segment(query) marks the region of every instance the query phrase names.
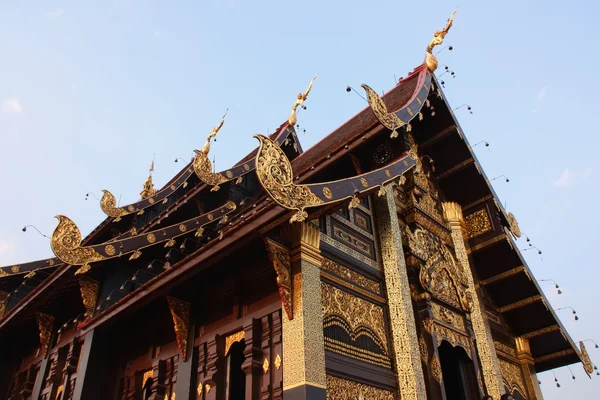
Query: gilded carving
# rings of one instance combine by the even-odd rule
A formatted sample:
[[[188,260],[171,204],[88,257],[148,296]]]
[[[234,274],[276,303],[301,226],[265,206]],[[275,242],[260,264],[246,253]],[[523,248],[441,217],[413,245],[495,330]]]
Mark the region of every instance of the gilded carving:
[[[305,185],[295,185],[293,182],[293,173],[291,165],[286,155],[276,143],[261,135],[253,136],[258,139],[260,143],[260,147],[256,159],[256,172],[260,182],[263,187],[272,198],[280,205],[289,209],[299,210],[290,220],[290,222],[303,222],[309,214],[303,210],[307,207],[319,205],[324,202],[319,198]]]
[[[46,357],[51,344],[52,334],[54,322],[54,317],[43,313],[36,312],[36,318],[38,323],[41,351],[42,356]]]
[[[434,317],[439,320],[444,322],[466,333],[464,318],[456,312],[449,309],[437,303],[433,302],[431,304]]]
[[[512,393],[516,388],[521,393],[526,393],[525,388],[524,379],[523,381],[522,371],[520,366],[504,360],[499,358],[500,369],[502,374],[503,380],[506,385]]]
[[[484,208],[465,216],[465,223],[467,231],[467,238],[471,239],[478,236],[490,231],[492,228],[491,224],[487,210]]]
[[[294,319],[290,320],[284,312],[282,317],[283,349],[286,359],[286,366],[282,369],[284,390],[303,384],[307,384],[325,389],[326,385],[324,344],[321,300],[320,273],[320,268],[302,257],[298,262],[301,270],[293,274],[293,297]],[[318,241],[318,230],[316,236]]]
[[[288,249],[268,238],[265,239],[266,248],[270,259],[277,275],[277,282],[282,303],[282,305],[287,314],[289,319],[293,319],[293,300],[292,293],[291,270],[291,263]]]
[[[397,377],[399,390],[404,400],[423,400],[427,398],[418,342],[405,260],[403,254],[401,239],[402,237],[397,217],[397,212],[394,200],[394,193],[390,189],[384,198],[375,198],[377,208],[376,213],[378,231],[379,229],[381,254],[387,291],[389,314],[394,362],[397,370]]]
[[[472,307],[471,319],[474,333],[477,350],[481,364],[483,373],[483,378],[488,394],[495,398],[499,398],[503,392],[503,386],[499,363],[490,329],[486,319],[485,306],[480,303],[475,288],[475,284],[469,263],[465,241],[463,237],[463,219],[462,210],[459,204],[455,203],[444,203],[443,207],[446,219],[450,225],[452,238],[457,256],[458,261],[463,272],[467,280],[468,286],[467,292],[470,296]]]
[[[380,293],[380,284],[377,282],[368,278],[363,275],[358,273],[335,262],[325,258],[323,258],[321,265],[322,269],[332,273],[349,280],[355,284],[376,293]]]
[[[395,400],[394,392],[359,383],[327,375],[327,400],[346,400],[350,399],[379,400]]]
[[[281,355],[277,354],[274,364],[275,364],[276,369],[279,369],[281,366],[282,361],[280,356]]]
[[[578,352],[585,371],[588,375],[588,376],[592,374],[594,370],[594,366],[592,362],[591,361],[583,341],[579,341],[579,346],[580,350]]]
[[[442,372],[439,360],[437,354],[433,354],[431,358],[431,363],[430,367],[431,369],[431,373],[433,377],[437,382],[441,384],[442,382]]]
[[[370,108],[383,126],[392,131],[390,138],[398,138],[397,128],[398,129],[407,123],[403,121],[394,113],[389,113],[387,107],[381,98],[372,88],[365,84],[360,85],[365,90]]]
[[[514,236],[518,238],[521,237],[521,232],[517,221],[515,216],[511,213],[509,213],[507,217],[508,222],[509,224],[509,228],[511,232]]]
[[[172,317],[178,346],[181,357],[184,362],[187,360],[188,334],[190,315],[190,304],[186,302],[170,297],[167,297],[169,307]]]
[[[454,14],[456,13],[456,9],[451,15],[448,20],[446,25],[442,31],[436,30],[434,37],[431,41],[427,47],[426,52],[426,63],[430,71],[434,72],[438,66],[438,62],[432,51],[434,47],[442,44],[443,40],[447,34],[452,25]]]
[[[80,231],[76,224],[66,216],[59,215],[55,218],[59,219],[59,223],[51,235],[51,246],[53,251],[58,258],[66,264],[77,265],[81,265],[97,261],[103,260],[105,257],[98,253],[93,248],[87,247],[80,247],[82,238]]]
[[[214,187],[210,191],[215,191],[219,190],[219,185],[230,180],[219,173],[213,173],[213,167],[208,156],[210,149],[210,142],[217,134],[223,125],[227,112],[226,110],[218,126],[215,127],[208,136],[202,150],[195,150],[196,156],[193,161],[193,167],[196,174],[200,179],[203,182]]]
[[[102,190],[103,195],[100,201],[100,206],[103,212],[110,217],[117,218],[127,214],[128,212],[123,208],[117,208],[117,202],[115,197],[110,191],[106,190]]]
[[[419,347],[420,351],[421,359],[424,363],[427,363],[428,357],[428,351],[427,344],[423,336],[421,335],[419,339]]]
[[[295,102],[292,108],[292,110],[290,116],[288,120],[289,125],[292,126],[296,125],[297,119],[296,113],[298,107],[303,105],[304,101],[307,99],[308,95],[310,92],[313,84],[318,75],[319,74],[317,74],[311,80],[307,89],[304,93],[299,93]]]
[[[329,315],[335,314],[343,318],[349,325],[352,332],[347,332],[352,336],[359,332],[359,327],[363,326],[374,332],[377,336],[373,338],[376,343],[378,342],[386,353],[388,348],[387,336],[385,330],[385,321],[383,308],[360,298],[352,295],[347,292],[325,283],[321,283],[322,302],[323,318]],[[364,334],[361,330],[360,334]]]
[[[419,278],[423,287],[434,296],[452,305],[458,305],[467,312],[471,312],[473,300],[471,293],[467,291],[468,283],[464,268],[458,266],[454,257],[446,245],[428,231],[421,228],[416,228],[413,233],[406,225],[405,230],[409,249],[412,253],[426,262],[419,270]]]
[[[459,346],[463,348],[470,359],[471,355],[470,341],[469,337],[464,333],[460,333],[454,330],[440,324],[435,323],[433,326],[436,336],[437,347],[438,345],[439,347],[444,339],[454,347]]]
[[[151,369],[143,373],[141,383],[142,381],[142,385],[141,387],[142,389],[145,385],[148,379],[151,379],[153,376],[153,370]]]
[[[511,356],[515,357],[517,356],[516,351],[514,348],[503,343],[498,341],[494,341],[494,345],[496,349],[502,352]]]
[[[86,310],[85,314],[88,318],[93,316],[96,306],[99,288],[99,283],[94,280],[86,278],[79,278],[79,283],[83,304]]]
[[[225,344],[225,355],[228,355],[228,353],[232,345],[237,342],[241,342],[245,337],[245,331],[242,330],[230,335],[226,337]]]
[[[267,358],[265,358],[263,362],[262,367],[264,374],[268,374],[267,373],[269,369],[269,362]]]

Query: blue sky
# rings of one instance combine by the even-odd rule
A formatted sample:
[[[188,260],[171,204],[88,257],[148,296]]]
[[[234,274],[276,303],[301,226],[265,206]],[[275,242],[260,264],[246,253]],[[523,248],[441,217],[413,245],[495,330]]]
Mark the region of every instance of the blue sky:
[[[0,198],[0,265],[52,256],[47,238],[20,229],[30,223],[49,235],[56,223],[52,216],[63,213],[74,220],[85,235],[105,218],[95,198],[84,202],[85,193],[110,189],[124,205],[135,201],[156,152],[154,183],[160,187],[182,167],[172,161],[177,157],[190,158],[228,107],[227,120],[211,150],[219,170],[231,165],[257,145],[251,135],[271,132],[287,119],[292,102],[317,71],[319,75],[306,107],[299,115],[301,143],[308,148],[367,105],[357,95],[345,93],[345,86],[366,83],[381,93],[422,62],[426,45],[457,4],[449,2],[319,1],[305,0],[301,2],[224,0],[179,2],[141,1],[66,2],[3,0],[0,5],[0,179],[3,189]],[[518,217],[521,228],[543,252],[542,257],[531,251],[524,253],[536,277],[556,279],[564,293],[559,297],[551,284],[541,283],[554,307],[573,306],[581,319],[576,323],[568,311],[558,313],[575,340],[590,338],[600,341],[600,323],[596,321],[599,273],[596,265],[598,180],[600,168],[596,154],[600,141],[594,119],[598,108],[598,53],[592,45],[600,6],[591,1],[463,1],[446,42],[455,48],[440,54],[440,64],[447,64],[457,77],[447,80],[445,92],[452,106],[471,104],[474,114],[459,109],[456,113],[471,144],[486,140],[491,146],[474,148],[489,178],[505,174],[511,182],[493,181],[502,202]],[[598,377],[588,381],[580,365],[574,365],[575,382],[566,368],[555,371],[563,387],[556,389],[551,372],[540,375],[546,399],[570,397],[589,398],[598,391]],[[588,346],[593,361],[600,364],[600,351]]]

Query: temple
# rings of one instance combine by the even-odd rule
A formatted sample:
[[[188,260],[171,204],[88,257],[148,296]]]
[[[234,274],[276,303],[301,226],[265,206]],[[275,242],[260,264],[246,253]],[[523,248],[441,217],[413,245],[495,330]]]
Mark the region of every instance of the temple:
[[[434,74],[438,64],[432,49],[442,43],[453,20],[427,46],[425,61],[382,96],[364,84],[368,106],[305,152],[296,134],[296,110],[307,101],[310,89],[298,95],[288,119],[269,137],[257,135],[257,148],[229,169],[214,173],[209,157],[211,139],[224,127],[225,116],[190,162],[162,188],[155,191],[150,175],[138,202],[120,207],[107,189],[99,204],[108,217],[83,239],[75,221],[61,215],[49,242],[56,258],[0,267],[0,399],[86,400],[91,399],[148,400],[298,399],[463,400],[511,393],[515,399],[543,399],[536,373],[579,362],[590,376],[595,370],[583,343],[575,344],[553,311],[515,243],[521,235],[516,218],[504,209],[476,158]]]

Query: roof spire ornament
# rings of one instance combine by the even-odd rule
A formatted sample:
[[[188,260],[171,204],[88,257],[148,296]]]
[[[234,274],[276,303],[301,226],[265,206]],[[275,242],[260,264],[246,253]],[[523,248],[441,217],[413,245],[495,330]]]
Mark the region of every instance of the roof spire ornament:
[[[142,199],[146,199],[151,197],[156,193],[156,189],[154,187],[152,179],[152,173],[154,170],[154,157],[153,155],[153,160],[150,167],[149,172],[149,174],[146,180],[143,185],[143,189],[140,193],[140,195]]]
[[[457,9],[452,12],[452,13],[445,26],[442,31],[436,30],[434,37],[431,41],[427,47],[426,52],[426,62],[428,67],[431,72],[435,71],[438,65],[437,59],[432,53],[433,48],[438,45],[442,44],[445,37],[452,25],[454,16],[457,11]]]
[[[218,126],[215,127],[208,136],[206,140],[206,142],[203,147],[200,151],[206,155],[208,155],[208,154],[210,150],[210,142],[217,134],[223,125],[224,123],[225,118],[228,113],[228,109],[226,109],[226,111],[221,120]]]
[[[303,106],[304,101],[307,99],[308,95],[310,92],[313,84],[315,80],[318,76],[318,74],[316,74],[312,79],[307,89],[304,93],[299,93],[295,102],[292,108],[292,110],[290,116],[288,120],[289,125],[292,126],[296,125],[297,120],[296,111],[298,107],[299,106]]]

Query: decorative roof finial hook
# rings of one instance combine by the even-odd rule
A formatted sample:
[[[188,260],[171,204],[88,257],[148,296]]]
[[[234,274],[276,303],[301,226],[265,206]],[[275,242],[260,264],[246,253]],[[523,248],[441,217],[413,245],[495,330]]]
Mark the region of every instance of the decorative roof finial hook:
[[[426,50],[426,62],[428,67],[431,72],[435,71],[438,65],[437,58],[431,53],[434,47],[442,44],[444,39],[452,25],[454,16],[458,9],[453,11],[453,12],[448,20],[446,25],[441,31],[437,30],[434,34],[434,38],[430,42]]]
[[[304,102],[307,98],[312,88],[312,86],[315,80],[318,76],[318,74],[316,74],[311,80],[307,89],[304,93],[299,93],[295,102],[292,108],[292,109],[288,122],[290,126],[294,126],[296,124],[297,120],[296,111],[298,107],[303,105]]]
[[[151,165],[149,169],[149,174],[146,180],[143,185],[143,190],[139,193],[143,200],[153,196],[156,192],[156,190],[154,187],[152,179],[152,174],[154,170],[154,161],[155,155],[154,153],[153,158]]]
[[[218,126],[215,127],[208,136],[206,140],[206,142],[203,147],[200,151],[206,155],[208,155],[208,154],[210,150],[210,142],[217,134],[223,125],[225,120],[225,118],[228,113],[228,109],[226,109],[226,111],[221,120]]]

